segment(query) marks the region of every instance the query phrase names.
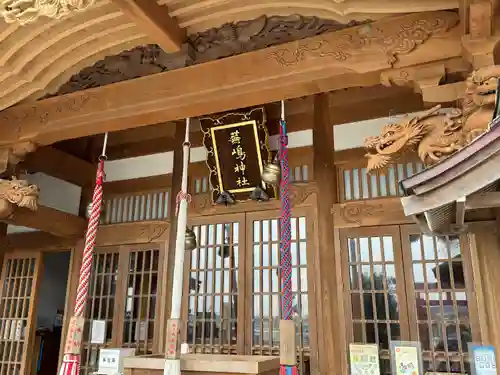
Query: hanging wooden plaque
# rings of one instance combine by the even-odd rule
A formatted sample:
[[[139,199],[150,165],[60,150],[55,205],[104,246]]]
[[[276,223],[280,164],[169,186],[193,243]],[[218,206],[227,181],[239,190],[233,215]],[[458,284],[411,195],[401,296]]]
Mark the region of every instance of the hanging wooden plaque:
[[[200,119],[201,128],[204,135],[203,143],[207,150],[207,164],[209,171],[209,177],[212,188],[212,202],[216,202],[222,192],[227,192],[233,196],[236,201],[244,201],[249,200],[250,196],[257,186],[261,187],[271,199],[277,194],[273,188],[262,183],[261,176],[264,165],[270,162],[272,157],[269,147],[269,138],[264,107],[260,107],[245,111],[227,113],[220,115],[205,117]]]

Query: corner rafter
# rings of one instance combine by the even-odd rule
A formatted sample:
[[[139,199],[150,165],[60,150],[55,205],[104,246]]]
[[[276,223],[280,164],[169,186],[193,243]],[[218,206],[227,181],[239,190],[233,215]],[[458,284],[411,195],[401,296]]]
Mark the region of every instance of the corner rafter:
[[[155,0],[113,0],[113,2],[119,6],[123,12],[131,18],[137,25],[143,31],[166,52],[176,52],[180,50],[182,45],[185,41],[187,36],[186,30],[180,27],[177,21],[170,15],[166,6],[159,5]]]

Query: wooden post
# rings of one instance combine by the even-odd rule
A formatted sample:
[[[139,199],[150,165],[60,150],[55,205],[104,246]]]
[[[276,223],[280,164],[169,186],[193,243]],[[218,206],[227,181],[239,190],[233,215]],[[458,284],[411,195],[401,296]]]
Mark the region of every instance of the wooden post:
[[[176,239],[177,219],[175,214],[176,208],[176,197],[181,188],[182,167],[183,155],[182,146],[184,139],[185,128],[177,122],[173,141],[175,145],[173,161],[172,180],[170,195],[169,211],[170,229],[169,238],[164,258],[163,271],[163,279],[161,287],[164,292],[162,294],[162,300],[165,307],[162,311],[159,321],[160,324],[159,331],[164,333],[159,342],[159,352],[166,352],[166,344],[168,329],[167,324],[170,314],[171,306],[170,306],[172,287],[172,276],[174,261]]]
[[[3,259],[8,247],[7,246],[6,241],[7,229],[8,225],[5,223],[0,223],[0,274],[3,267]]]
[[[500,274],[497,269],[500,269],[500,239],[497,222],[497,226],[486,226],[473,232],[468,235],[470,239],[469,244],[471,253],[474,287],[477,292],[476,296],[478,309],[479,323],[479,327],[475,327],[481,331],[481,341],[485,344],[490,344],[496,347],[497,353],[497,367],[500,366],[500,357],[498,351],[500,347],[500,296],[493,291],[500,290]]]
[[[314,174],[317,186],[317,195],[318,239],[317,243],[319,276],[320,280],[319,293],[316,300],[321,301],[322,306],[318,306],[318,324],[321,328],[318,332],[319,365],[321,374],[345,373],[347,369],[343,368],[344,359],[342,359],[344,343],[339,341],[339,333],[344,325],[344,316],[339,311],[342,304],[342,295],[338,293],[336,285],[337,273],[340,277],[340,266],[339,257],[336,256],[333,215],[331,210],[336,202],[337,194],[337,186],[336,169],[334,163],[334,146],[333,123],[330,117],[328,94],[318,94],[314,99],[313,153],[314,161]]]

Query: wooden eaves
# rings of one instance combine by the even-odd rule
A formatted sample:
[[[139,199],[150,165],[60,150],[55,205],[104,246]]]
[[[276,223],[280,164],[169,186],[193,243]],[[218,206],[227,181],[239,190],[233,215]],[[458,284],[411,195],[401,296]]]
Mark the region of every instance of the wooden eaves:
[[[410,216],[418,223],[423,231],[429,233],[442,234],[457,233],[463,231],[467,228],[467,222],[473,220],[472,214],[500,206],[500,180],[500,122],[496,121],[492,126],[490,131],[484,134],[462,149],[439,163],[401,181],[400,183],[406,195],[401,200],[405,215]]]

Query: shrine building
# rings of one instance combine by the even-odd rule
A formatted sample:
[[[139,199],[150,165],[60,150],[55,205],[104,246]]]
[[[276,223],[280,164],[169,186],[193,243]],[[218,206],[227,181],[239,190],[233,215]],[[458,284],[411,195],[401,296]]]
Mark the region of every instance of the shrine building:
[[[418,348],[418,374],[475,374],[469,350],[472,344],[500,348],[500,118],[498,87],[500,71],[500,2],[496,0],[288,0],[197,0],[60,0],[51,2],[0,0],[0,365],[0,375],[64,375],[71,358],[79,358],[79,375],[106,374],[105,366],[121,366],[120,375],[171,375],[167,367],[179,362],[182,375],[277,374],[287,365],[300,375],[361,374],[353,367],[352,348],[373,348],[378,369],[365,374],[398,374],[393,343],[407,342]]]

